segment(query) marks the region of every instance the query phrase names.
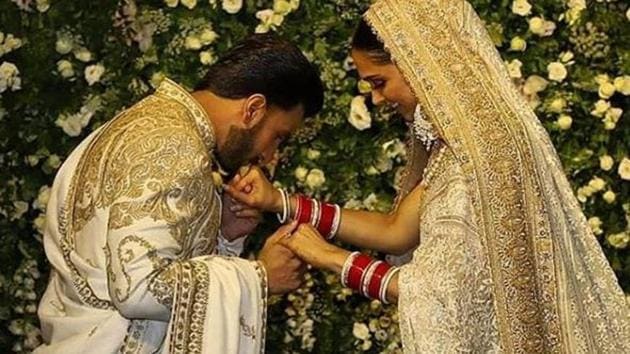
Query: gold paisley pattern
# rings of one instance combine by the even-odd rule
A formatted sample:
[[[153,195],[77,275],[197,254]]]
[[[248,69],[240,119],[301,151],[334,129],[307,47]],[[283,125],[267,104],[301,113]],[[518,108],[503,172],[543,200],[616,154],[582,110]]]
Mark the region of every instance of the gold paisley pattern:
[[[398,67],[410,84],[426,114],[454,154],[467,184],[478,236],[485,249],[492,283],[494,310],[502,351],[522,353],[541,352],[630,352],[627,336],[630,332],[628,313],[622,292],[573,195],[548,136],[534,114],[515,89],[481,21],[471,6],[465,0],[382,0],[372,5],[365,17],[386,45]],[[407,333],[408,342],[420,338],[418,333]]]

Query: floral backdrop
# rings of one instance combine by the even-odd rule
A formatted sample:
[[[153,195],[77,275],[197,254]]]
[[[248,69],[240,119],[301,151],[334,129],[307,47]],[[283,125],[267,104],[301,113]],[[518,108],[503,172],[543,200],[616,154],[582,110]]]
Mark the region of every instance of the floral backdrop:
[[[253,32],[275,31],[295,41],[319,67],[327,90],[324,111],[314,119],[285,147],[277,173],[278,181],[292,189],[338,202],[352,208],[386,211],[391,207],[395,183],[405,156],[403,123],[388,112],[374,110],[365,95],[369,89],[358,80],[348,53],[348,43],[358,17],[369,4],[369,0],[127,0],[93,1],[57,0],[0,0],[0,352],[29,352],[41,342],[35,308],[46,284],[48,268],[42,245],[46,203],[54,175],[70,151],[94,129],[153,90],[165,76],[192,88],[204,74],[206,67],[235,42]],[[552,136],[580,202],[624,289],[630,293],[630,182],[630,97],[630,10],[627,2],[611,0],[513,0],[476,0],[471,3],[479,11],[514,80]],[[269,352],[400,352],[397,309],[362,299],[341,286],[336,275],[312,271],[301,289],[287,296],[272,299],[267,346]],[[252,237],[252,253],[260,243],[261,236],[276,226],[270,221],[259,235]]]

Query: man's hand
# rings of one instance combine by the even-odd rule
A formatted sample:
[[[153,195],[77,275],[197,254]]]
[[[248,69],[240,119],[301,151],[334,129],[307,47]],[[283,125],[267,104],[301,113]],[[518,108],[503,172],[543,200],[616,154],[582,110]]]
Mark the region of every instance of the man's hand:
[[[259,224],[261,220],[261,212],[255,209],[245,207],[236,202],[230,197],[225,194],[222,197],[222,202],[223,206],[222,210],[221,227],[221,233],[226,240],[231,241],[251,234]]]
[[[298,258],[290,250],[279,243],[280,239],[285,235],[290,234],[295,228],[297,224],[295,221],[279,228],[273,235],[268,238],[259,256],[259,260],[265,268],[267,273],[269,290],[271,294],[282,294],[296,289],[300,286],[305,268],[305,264]]]
[[[282,197],[280,191],[273,186],[259,167],[253,166],[243,175],[237,174],[232,181],[224,187],[225,191],[233,198],[246,206],[260,210],[270,212],[282,212]]]

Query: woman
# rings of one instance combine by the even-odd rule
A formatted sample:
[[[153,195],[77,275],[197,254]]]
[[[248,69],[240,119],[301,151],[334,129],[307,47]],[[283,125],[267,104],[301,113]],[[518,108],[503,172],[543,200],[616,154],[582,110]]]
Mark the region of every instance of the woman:
[[[399,205],[392,215],[351,211],[333,212],[333,228],[328,227],[329,205],[305,202],[303,197],[288,198],[276,190],[255,171],[234,182],[227,192],[245,204],[281,213],[284,220],[290,213],[302,222],[316,224],[319,231],[307,226],[284,238],[284,243],[312,265],[341,273],[343,281],[365,294],[382,295],[383,300],[398,301],[405,352],[566,352],[630,352],[628,312],[623,293],[570,188],[546,131],[512,84],[499,56],[474,9],[464,0],[382,0],[372,5],[354,37],[352,54],[361,77],[373,84],[372,98],[376,104],[393,104],[407,120],[412,120],[415,139]],[[418,245],[411,261],[398,272],[355,255],[328,243],[318,233],[333,235],[337,224],[339,240],[381,251],[402,253]],[[420,154],[421,144],[429,149],[430,156],[426,170]],[[377,272],[381,278],[370,281]]]

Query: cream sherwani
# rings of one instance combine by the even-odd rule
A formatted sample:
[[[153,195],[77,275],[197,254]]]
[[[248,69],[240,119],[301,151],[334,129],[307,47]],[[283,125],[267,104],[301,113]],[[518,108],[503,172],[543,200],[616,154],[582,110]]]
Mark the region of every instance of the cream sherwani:
[[[36,353],[179,353],[254,353],[263,351],[266,310],[266,281],[264,270],[255,262],[220,254],[225,248],[219,235],[221,202],[212,178],[214,137],[210,121],[201,107],[184,89],[166,79],[156,92],[120,114],[92,134],[69,156],[56,177],[49,202],[44,245],[52,269],[48,286],[39,307],[44,343]]]

